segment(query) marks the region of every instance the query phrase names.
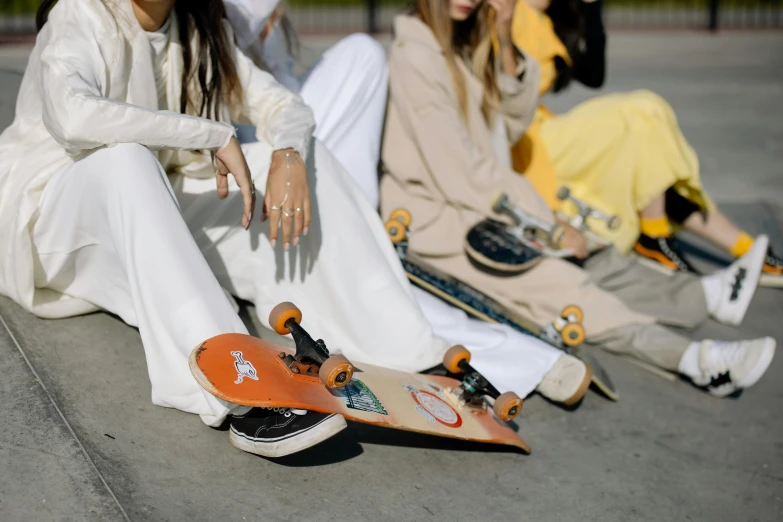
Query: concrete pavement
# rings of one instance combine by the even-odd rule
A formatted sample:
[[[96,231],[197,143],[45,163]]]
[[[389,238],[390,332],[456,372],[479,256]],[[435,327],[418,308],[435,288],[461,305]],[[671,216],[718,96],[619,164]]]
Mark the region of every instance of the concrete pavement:
[[[783,516],[783,370],[783,357],[777,356],[764,380],[737,399],[714,399],[679,381],[671,383],[613,356],[598,352],[621,392],[621,402],[611,403],[591,392],[577,411],[566,411],[536,396],[526,402],[520,422],[522,436],[534,447],[529,457],[493,447],[453,442],[353,424],[340,435],[310,451],[274,462],[245,454],[228,445],[227,432],[204,427],[197,417],[151,405],[144,355],[137,331],[105,313],[52,322],[34,318],[6,299],[0,298],[0,499],[0,520],[332,520],[339,518],[356,520],[641,521],[679,520],[710,521],[779,521]],[[780,104],[783,82],[780,34],[727,34],[712,38],[690,33],[616,35],[610,39],[610,79],[605,92],[649,87],[672,101],[686,134],[700,154],[706,187],[731,216],[755,232],[766,231],[783,251],[783,108]],[[783,291],[761,289],[741,330],[710,323],[695,334],[730,339],[772,335],[783,342]],[[0,129],[9,123],[26,49],[0,48]],[[549,103],[557,110],[566,109],[592,93],[576,88]],[[275,338],[258,324],[251,307],[244,309],[245,318],[266,338]],[[305,41],[306,61],[327,40]],[[702,267],[721,263],[718,256],[699,260]]]

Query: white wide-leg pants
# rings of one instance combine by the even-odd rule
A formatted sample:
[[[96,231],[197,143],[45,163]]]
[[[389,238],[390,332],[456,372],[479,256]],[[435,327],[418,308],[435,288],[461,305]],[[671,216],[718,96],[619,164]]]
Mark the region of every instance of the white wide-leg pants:
[[[385,51],[377,41],[365,34],[353,34],[343,39],[327,50],[315,64],[302,78],[301,97],[314,111],[316,125],[315,136],[320,139],[351,175],[374,208],[379,207],[379,191],[378,168],[380,157],[381,138],[388,90],[388,74]]]
[[[256,219],[248,232],[241,228],[242,201],[236,186],[227,200],[217,199],[214,179],[204,180],[166,175],[154,155],[142,145],[126,144],[100,150],[60,171],[45,188],[39,218],[34,230],[36,287],[53,289],[83,299],[113,313],[141,331],[155,404],[199,414],[207,424],[218,425],[232,408],[203,391],[190,374],[187,359],[194,346],[217,334],[247,331],[220,287],[255,303],[263,324],[273,305],[290,299],[304,311],[304,325],[314,336],[324,338],[331,352],[344,354],[352,360],[416,372],[437,365],[447,347],[423,317],[379,219],[341,167],[320,143],[314,143],[309,162],[314,214],[308,236],[288,252],[270,247],[267,224]],[[244,148],[261,198],[266,181],[271,150],[259,143]]]

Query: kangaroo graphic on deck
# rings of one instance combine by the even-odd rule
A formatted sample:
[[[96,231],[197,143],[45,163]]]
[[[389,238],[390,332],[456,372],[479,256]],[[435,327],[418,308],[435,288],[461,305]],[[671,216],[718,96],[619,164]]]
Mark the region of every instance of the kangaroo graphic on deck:
[[[232,351],[231,354],[236,360],[234,364],[236,370],[238,374],[238,378],[235,382],[235,384],[239,384],[243,382],[244,376],[254,380],[258,380],[257,373],[251,362],[243,361],[243,353],[239,351]]]

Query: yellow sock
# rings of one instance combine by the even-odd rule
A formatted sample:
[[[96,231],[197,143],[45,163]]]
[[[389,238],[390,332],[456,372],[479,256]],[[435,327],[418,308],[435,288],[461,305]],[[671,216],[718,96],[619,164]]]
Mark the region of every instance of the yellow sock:
[[[738,238],[735,243],[731,249],[732,256],[739,257],[745,254],[752,246],[754,242],[753,238],[744,232],[741,232]]]
[[[672,232],[668,218],[665,216],[658,218],[641,218],[640,222],[641,226],[641,232],[646,235],[652,237],[669,237]]]

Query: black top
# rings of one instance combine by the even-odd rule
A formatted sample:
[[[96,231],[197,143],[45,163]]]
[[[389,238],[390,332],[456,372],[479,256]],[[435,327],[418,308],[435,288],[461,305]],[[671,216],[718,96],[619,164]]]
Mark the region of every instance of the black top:
[[[552,18],[558,37],[562,40],[568,51],[572,61],[572,66],[568,65],[562,57],[555,57],[555,63],[557,75],[554,86],[554,91],[559,92],[569,85],[572,80],[576,80],[591,88],[600,88],[605,81],[606,65],[606,35],[602,18],[603,0],[598,0],[592,3],[586,3],[580,0],[576,0],[578,13],[565,13],[565,3],[560,0],[554,0],[548,12]]]

